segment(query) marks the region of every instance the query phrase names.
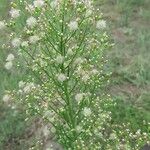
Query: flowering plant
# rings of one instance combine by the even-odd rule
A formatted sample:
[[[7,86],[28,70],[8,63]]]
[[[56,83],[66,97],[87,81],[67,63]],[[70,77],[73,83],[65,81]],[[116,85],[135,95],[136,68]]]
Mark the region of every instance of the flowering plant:
[[[27,114],[38,114],[49,123],[52,125],[51,132],[55,134],[58,141],[64,149],[77,150],[81,150],[91,149],[95,150],[112,148],[117,149],[120,141],[119,136],[114,130],[110,130],[111,122],[111,113],[105,109],[112,101],[110,97],[100,93],[99,90],[103,83],[103,82],[107,82],[103,73],[103,57],[104,51],[110,47],[109,39],[106,33],[106,21],[102,19],[103,17],[99,10],[94,8],[92,0],[83,0],[79,1],[73,0],[35,0],[30,4],[24,1],[16,0],[16,3],[12,2],[12,7],[10,11],[11,18],[9,24],[2,20],[0,23],[0,29],[6,28],[6,25],[12,29],[11,38],[11,44],[14,49],[18,51],[18,56],[24,59],[27,66],[33,74],[32,81],[20,81],[18,92],[14,91],[15,99],[19,99],[26,109]],[[11,70],[13,66],[14,54],[9,54],[6,60],[5,68]],[[5,101],[10,99],[9,95],[5,96]],[[128,145],[123,144],[120,146],[128,148]],[[112,141],[116,142],[111,146]],[[112,129],[116,127],[112,125]]]

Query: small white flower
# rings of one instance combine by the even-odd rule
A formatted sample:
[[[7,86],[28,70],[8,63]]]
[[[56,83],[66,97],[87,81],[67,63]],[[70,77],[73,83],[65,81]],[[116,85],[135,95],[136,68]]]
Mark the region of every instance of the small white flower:
[[[47,126],[44,126],[42,130],[43,131],[43,135],[46,137],[48,137],[48,136],[50,132],[50,131]]]
[[[53,0],[50,4],[50,5],[54,10],[58,5],[58,1],[57,0]]]
[[[56,129],[53,127],[51,127],[51,132],[54,133],[56,132]]]
[[[76,128],[76,130],[79,134],[82,130],[82,127],[78,125]]]
[[[80,65],[75,72],[78,74],[76,75],[83,76],[81,75],[85,74],[85,72]]]
[[[6,61],[13,61],[15,57],[14,56],[13,54],[9,54],[6,59]]]
[[[44,150],[55,150],[52,148],[47,148]]]
[[[13,65],[12,61],[8,61],[10,62],[6,62],[5,67],[8,71],[9,70],[11,69]]]
[[[77,0],[72,0],[72,2],[76,7],[77,3]]]
[[[30,4],[26,6],[26,10],[31,13],[32,12],[35,10],[34,6]]]
[[[96,28],[98,29],[102,29],[106,28],[106,21],[104,20],[99,20],[98,22],[97,20]]]
[[[77,58],[76,59],[74,62],[75,65],[78,65],[84,62],[83,58],[79,57]]]
[[[85,107],[83,110],[83,115],[86,117],[90,116],[91,114],[92,113],[90,108]]]
[[[29,17],[26,21],[28,27],[32,28],[36,26],[37,22],[36,17],[35,19],[32,15],[31,17]]]
[[[87,74],[85,74],[82,76],[82,80],[85,82],[87,82],[90,78],[91,77]]]
[[[115,140],[117,137],[115,133],[111,133],[109,139],[111,140]]]
[[[12,46],[15,47],[19,47],[21,43],[21,42],[19,38],[14,38],[11,43],[12,43]]]
[[[27,83],[25,87],[23,89],[24,93],[27,94],[31,92],[34,87],[35,89],[35,87],[34,83],[30,82],[32,83]]]
[[[58,81],[63,82],[68,78],[64,75],[66,74],[60,73],[57,77]]]
[[[23,41],[21,44],[22,47],[28,47],[29,45],[28,41]]]
[[[91,9],[87,9],[89,10],[86,10],[86,17],[88,17],[92,14],[92,10]]]
[[[64,57],[60,55],[58,56],[57,56],[55,61],[59,64],[62,64],[64,61]]]
[[[6,28],[5,22],[4,21],[0,21],[0,30],[4,29],[5,28]]]
[[[20,10],[12,8],[10,11],[10,14],[12,18],[18,18],[20,15]]]
[[[35,7],[40,8],[44,6],[44,0],[35,0],[33,3]]]
[[[12,95],[7,94],[5,96],[4,94],[2,101],[3,99],[3,102],[7,103],[12,99],[11,96]]]
[[[84,94],[83,93],[79,93],[75,95],[75,100],[80,103],[83,99]]]
[[[67,52],[67,55],[71,56],[72,54],[73,56],[73,52],[71,48],[69,48]]]
[[[19,81],[18,86],[19,84],[19,88],[23,88],[25,86],[25,82],[23,81]]]
[[[92,6],[92,1],[90,0],[85,0],[83,1],[85,5],[87,8],[91,8]]]
[[[91,71],[92,76],[93,75],[95,75],[99,73],[98,70],[94,69]]]
[[[78,22],[76,21],[71,21],[68,25],[71,31],[72,30],[73,31],[78,29]]]
[[[39,36],[35,35],[34,36],[30,36],[29,38],[29,42],[32,44],[36,44],[40,39]]]

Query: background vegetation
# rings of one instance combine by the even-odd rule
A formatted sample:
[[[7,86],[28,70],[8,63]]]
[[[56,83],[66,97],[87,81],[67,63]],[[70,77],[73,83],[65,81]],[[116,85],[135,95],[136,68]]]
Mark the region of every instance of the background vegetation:
[[[112,50],[107,53],[108,62],[106,66],[106,72],[112,72],[112,76],[110,81],[110,85],[105,87],[103,91],[109,92],[113,96],[116,101],[117,105],[117,109],[110,108],[113,115],[114,121],[119,122],[131,122],[131,127],[134,130],[141,129],[146,132],[150,132],[150,127],[142,126],[141,124],[143,120],[150,121],[150,62],[149,64],[150,56],[150,49],[149,51],[150,43],[149,41],[150,37],[150,29],[149,31],[150,23],[150,0],[96,0],[97,5],[96,6],[102,10],[109,26],[109,32],[115,44]],[[16,87],[19,80],[26,78],[26,74],[24,69],[19,70],[15,67],[12,73],[9,72],[4,69],[5,60],[10,49],[5,49],[1,48],[0,51],[0,149],[16,150],[25,149],[33,142],[34,137],[36,128],[35,124],[36,120],[28,121],[27,123],[24,121],[26,117],[24,112],[21,110],[16,112],[13,108],[5,105],[1,99],[5,90],[10,90]],[[0,19],[8,18],[9,1],[1,0],[0,3]],[[4,41],[6,41],[7,32],[0,32],[0,44],[3,45]],[[18,61],[16,57],[16,63]]]

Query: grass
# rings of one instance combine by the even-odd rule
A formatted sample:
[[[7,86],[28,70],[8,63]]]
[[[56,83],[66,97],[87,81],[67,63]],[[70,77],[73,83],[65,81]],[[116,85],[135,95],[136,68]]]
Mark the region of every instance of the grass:
[[[112,72],[112,77],[110,85],[107,89],[113,96],[117,103],[116,109],[111,110],[116,122],[131,122],[131,128],[137,129],[140,128],[147,132],[147,128],[146,128],[140,124],[145,120],[150,121],[150,92],[149,94],[150,86],[150,53],[149,49],[150,45],[149,41],[150,37],[150,32],[149,28],[150,24],[149,18],[150,18],[150,0],[100,0],[102,1],[97,1],[98,5],[97,7],[100,7],[104,13],[104,16],[108,21],[110,28],[109,32],[111,32],[115,45],[112,50],[108,53],[108,58],[109,62],[107,70]],[[23,144],[19,146],[16,143],[19,141],[26,130],[26,125],[24,124],[25,114],[23,113],[17,113],[20,115],[15,115],[16,112],[12,109],[6,106],[0,100],[0,150],[6,148],[5,146],[10,142],[13,149],[21,149],[23,146]],[[3,49],[0,52],[0,94],[2,99],[3,91],[16,88],[18,81],[25,77],[25,72],[20,71],[16,71],[16,70],[12,73],[7,72],[3,67],[5,59],[9,51],[11,50]],[[4,0],[0,0],[0,18],[7,18],[8,1]],[[1,45],[5,40],[4,36],[0,37],[0,41]],[[17,140],[13,143],[13,139]]]
[[[6,149],[17,149],[17,146],[18,148],[20,144],[15,141],[20,141],[17,139],[21,139],[24,132],[26,128],[26,125],[24,121],[25,119],[25,114],[21,111],[17,111],[11,107],[9,107],[3,104],[2,99],[2,97],[4,93],[4,91],[11,90],[12,90],[18,86],[18,82],[23,78],[25,77],[24,71],[20,71],[15,68],[13,68],[13,72],[6,71],[3,66],[4,66],[6,57],[7,57],[8,53],[15,53],[10,50],[6,48],[1,48],[0,51],[0,150]],[[9,8],[9,1],[3,0],[1,0],[0,3],[0,20],[7,18],[8,14],[7,12]],[[6,40],[7,31],[2,31],[1,33],[0,42],[1,46]]]
[[[148,15],[150,18],[149,1],[145,0],[127,0],[125,1],[119,0],[117,1],[104,1],[103,5],[100,6],[102,9],[106,18],[110,20],[111,24],[110,25],[114,41],[115,41],[115,45],[113,49],[109,54],[108,58],[111,62],[109,66],[113,73],[112,83],[110,88],[113,89],[113,95],[118,95],[117,93],[121,93],[124,100],[124,96],[129,97],[138,104],[139,99],[143,99],[143,103],[147,103],[148,107],[149,105],[148,101],[150,98],[148,95],[150,86],[150,66],[149,62],[150,58],[150,54],[149,49],[150,45],[149,41],[150,35],[149,27],[150,23],[147,19]],[[143,95],[147,95],[146,97],[147,101],[144,99]],[[128,20],[126,17],[124,16],[128,16]],[[146,16],[144,15],[146,11]],[[116,87],[116,91],[115,93],[115,89]]]

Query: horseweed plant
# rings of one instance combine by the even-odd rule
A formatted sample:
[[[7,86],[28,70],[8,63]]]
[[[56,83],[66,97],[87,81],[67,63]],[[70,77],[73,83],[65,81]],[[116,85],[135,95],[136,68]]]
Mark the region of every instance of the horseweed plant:
[[[27,114],[38,114],[50,125],[50,129],[64,149],[77,150],[122,149],[129,149],[131,145],[128,138],[129,130],[123,133],[115,130],[116,129],[123,126],[111,125],[111,113],[105,109],[112,101],[109,95],[99,94],[99,90],[100,88],[106,80],[102,69],[104,64],[103,57],[104,50],[108,49],[111,45],[108,37],[106,33],[106,23],[98,9],[95,9],[91,0],[52,0],[35,0],[29,3],[19,0],[11,3],[12,9],[11,7],[10,14],[11,18],[9,22],[3,21],[0,22],[0,29],[11,28],[12,32],[10,36],[11,44],[15,51],[17,50],[18,56],[24,59],[26,64],[33,74],[34,79],[31,81],[20,81],[18,92],[15,89],[12,94],[7,94],[2,98],[6,103],[11,99],[19,99],[19,103],[24,104]],[[13,62],[15,58],[13,54],[9,54],[6,60],[5,68],[10,71],[13,67]],[[142,136],[146,139],[147,135],[143,136],[139,131],[138,136]],[[135,149],[139,146],[135,144]],[[120,137],[123,136],[124,140]]]

